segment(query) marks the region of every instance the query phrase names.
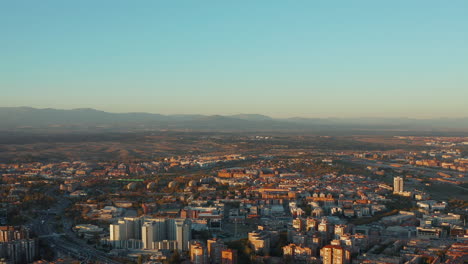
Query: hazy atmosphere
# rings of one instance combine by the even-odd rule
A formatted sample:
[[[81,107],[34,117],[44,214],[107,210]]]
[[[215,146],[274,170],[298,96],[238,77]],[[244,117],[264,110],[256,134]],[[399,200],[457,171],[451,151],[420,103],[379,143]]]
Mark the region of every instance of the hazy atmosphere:
[[[468,264],[468,0],[411,0],[281,0],[138,0],[0,0],[0,264],[397,264]]]
[[[88,107],[110,112],[142,112],[166,114],[186,114],[227,115],[243,113],[265,114],[274,117],[405,117],[422,118],[445,117],[466,117],[468,92],[468,1],[343,1],[339,3],[327,1],[187,1],[182,4],[177,1],[58,1],[39,1],[1,1],[0,6],[0,26],[2,33],[0,44],[0,105],[68,109]]]

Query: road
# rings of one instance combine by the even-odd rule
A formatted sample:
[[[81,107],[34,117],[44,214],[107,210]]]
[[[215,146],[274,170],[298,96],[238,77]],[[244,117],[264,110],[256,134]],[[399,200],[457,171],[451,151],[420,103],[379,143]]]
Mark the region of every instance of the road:
[[[71,256],[85,263],[91,262],[98,263],[119,264],[120,262],[110,259],[105,252],[100,251],[89,245],[77,237],[71,229],[72,225],[71,221],[63,217],[65,209],[70,205],[70,201],[62,197],[54,196],[57,200],[56,204],[38,218],[32,220],[30,224],[33,231],[56,252]],[[62,216],[64,229],[62,234],[57,230],[57,226],[55,222],[55,215],[59,215]],[[48,194],[53,196],[50,191]]]

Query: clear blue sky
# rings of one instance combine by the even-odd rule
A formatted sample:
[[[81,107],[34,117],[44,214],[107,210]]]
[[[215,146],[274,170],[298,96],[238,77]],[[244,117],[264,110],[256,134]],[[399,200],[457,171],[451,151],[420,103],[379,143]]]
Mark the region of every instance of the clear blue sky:
[[[0,0],[0,106],[19,106],[48,107],[66,109],[88,107],[114,112],[147,112],[168,114],[189,113],[214,114],[257,113],[280,117],[293,116],[316,117],[451,117],[468,116],[468,0],[435,1],[431,0],[281,1],[266,0],[262,1],[154,0],[143,1],[93,0],[66,1],[62,0]]]

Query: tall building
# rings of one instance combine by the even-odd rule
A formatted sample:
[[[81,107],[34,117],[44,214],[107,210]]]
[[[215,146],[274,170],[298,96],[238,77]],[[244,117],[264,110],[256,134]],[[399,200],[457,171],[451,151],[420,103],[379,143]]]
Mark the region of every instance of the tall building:
[[[228,249],[223,249],[221,253],[221,264],[237,264],[237,252],[236,250]]]
[[[166,219],[166,226],[167,230],[166,231],[167,235],[167,239],[170,240],[177,240],[176,231],[175,219],[171,218],[170,219]]]
[[[117,223],[109,225],[110,237],[108,243],[112,245],[115,248],[132,248],[137,249],[142,247],[141,233],[142,226],[144,222],[144,217],[127,217],[120,219]]]
[[[295,229],[300,232],[301,232],[302,230],[303,232],[306,227],[305,222],[304,224],[304,219],[300,218],[297,218],[293,219],[293,220],[292,224]]]
[[[124,226],[119,223],[115,224],[111,224],[109,228],[110,232],[110,240],[113,241],[124,240],[123,232]]]
[[[307,218],[306,223],[306,231],[310,231],[311,230],[316,231],[318,227],[319,221],[319,220],[315,218],[309,218],[311,217]]]
[[[175,241],[177,244],[177,249],[181,251],[187,251],[189,248],[189,242],[191,239],[191,223],[189,219],[176,219],[156,218],[152,218],[147,221],[141,228],[141,235],[143,242],[143,247],[146,249],[159,249],[159,245],[164,245],[157,242],[166,240],[171,241]]]
[[[190,259],[193,264],[208,264],[208,257],[207,250],[205,246],[199,242],[197,242],[190,245]]]
[[[336,225],[334,226],[334,230],[335,238],[338,238],[343,235],[347,233],[348,233],[348,229],[349,229],[347,225],[345,225],[339,224],[341,225]]]
[[[394,186],[393,191],[395,193],[400,193],[404,191],[404,181],[402,177],[398,176],[399,177],[394,177],[393,188]]]
[[[227,247],[222,241],[222,240],[215,238],[207,240],[207,244],[208,254],[210,261],[210,263],[214,264],[218,264],[221,263],[221,259],[222,251],[226,249],[227,249]]]
[[[333,234],[334,229],[332,228],[332,224],[328,222],[329,221],[325,218],[323,218],[318,226],[318,231],[322,237],[324,242],[327,243],[328,243],[331,238]]]
[[[0,259],[6,259],[8,263],[16,264],[17,263],[32,263],[34,259],[38,253],[38,245],[35,239],[29,239],[29,229],[22,227],[4,226],[0,226]]]
[[[173,240],[165,240],[161,241],[155,242],[155,248],[159,249],[160,250],[168,250],[173,251],[177,250],[177,241]]]
[[[115,224],[110,224],[110,240],[113,241],[125,240],[136,239],[141,239],[141,228],[143,224],[143,217],[127,217],[121,220],[120,220]]]
[[[267,233],[262,231],[257,230],[249,233],[248,234],[249,243],[257,254],[259,253],[263,253],[264,255],[268,255],[270,250],[270,237]]]
[[[26,228],[21,227],[19,228],[12,226],[0,226],[0,242],[9,242],[15,240],[29,238],[29,230]]]
[[[295,262],[306,263],[310,263],[313,257],[313,252],[311,248],[307,247],[302,247],[295,244],[290,244],[288,245],[283,247],[283,253],[284,257],[289,257],[295,264]]]
[[[183,251],[185,251],[189,250],[189,242],[191,239],[191,221],[188,219],[175,219],[174,223],[175,225],[175,229],[177,245],[178,245],[178,250]]]
[[[144,218],[142,217],[125,217],[124,220],[126,224],[126,228],[127,230],[126,232],[129,239],[141,239],[141,228],[144,223]]]
[[[327,245],[320,250],[320,254],[322,258],[323,264],[346,264],[350,263],[350,251],[343,248],[343,247],[336,245]]]
[[[141,229],[143,246],[144,249],[154,249],[154,242],[158,241],[156,240],[155,239],[154,222],[148,222],[144,224]]]
[[[169,223],[163,218],[156,218],[155,220],[154,218],[152,222],[153,232],[154,241],[159,241],[166,240],[168,239],[167,230],[168,229],[167,226]]]

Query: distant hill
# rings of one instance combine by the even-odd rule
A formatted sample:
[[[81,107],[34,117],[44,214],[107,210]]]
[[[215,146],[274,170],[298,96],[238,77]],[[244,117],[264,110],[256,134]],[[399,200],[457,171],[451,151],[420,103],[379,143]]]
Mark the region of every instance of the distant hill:
[[[273,120],[271,117],[263,115],[257,114],[239,114],[235,115],[231,115],[230,117],[239,119],[255,121],[272,120]]]
[[[268,116],[256,114],[241,114],[228,116],[214,115],[167,115],[144,113],[111,113],[89,108],[83,108],[70,110],[50,109],[52,108],[41,109],[26,107],[0,107],[0,130],[6,131],[25,130],[49,130],[78,131],[101,130],[117,131],[122,130],[129,131],[146,130],[150,129],[222,131],[296,131],[325,130],[329,131],[340,130],[414,130],[429,131],[433,130],[442,131],[468,131],[468,118],[411,119],[407,118],[297,118],[276,119]]]

